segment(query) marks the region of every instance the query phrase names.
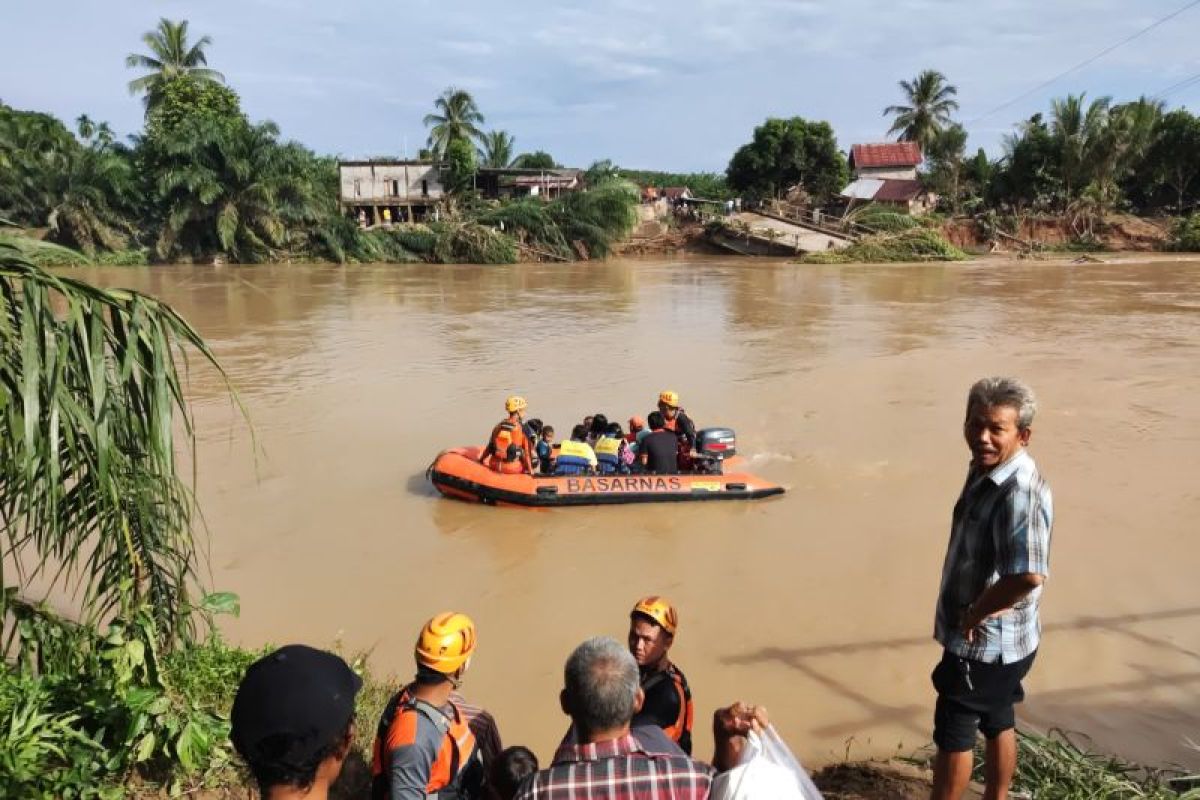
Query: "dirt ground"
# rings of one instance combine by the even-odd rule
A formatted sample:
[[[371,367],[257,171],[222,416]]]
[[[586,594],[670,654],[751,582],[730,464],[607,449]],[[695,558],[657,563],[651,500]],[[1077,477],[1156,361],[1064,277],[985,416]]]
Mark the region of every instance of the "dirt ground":
[[[1169,235],[1170,220],[1147,219],[1130,215],[1111,215],[1097,234],[1098,243],[1105,249],[1115,251],[1145,252],[1162,250]],[[1022,250],[1022,243],[1033,243],[1046,247],[1062,247],[1078,239],[1067,218],[1056,216],[1030,217],[1022,218],[1014,238],[998,237],[997,243],[1003,251],[1016,251]],[[941,231],[947,240],[958,247],[969,250],[978,250],[991,247],[993,243],[976,222],[970,219],[956,219],[945,222]]]
[[[930,771],[902,762],[896,761],[872,761],[868,762],[850,762],[827,766],[811,776],[826,800],[927,800],[931,786]],[[368,780],[362,771],[365,765],[348,762],[344,773],[334,787],[331,796],[337,800],[347,800],[364,796]],[[188,795],[196,800],[254,800],[258,793],[247,786],[195,791]],[[164,791],[135,790],[131,794],[140,800],[159,800],[168,796]],[[978,797],[977,793],[971,793],[967,797]]]
[[[831,765],[822,769],[813,775],[813,779],[826,800],[924,800],[928,798],[931,787],[931,776],[929,771],[898,761],[873,762],[851,762]]]

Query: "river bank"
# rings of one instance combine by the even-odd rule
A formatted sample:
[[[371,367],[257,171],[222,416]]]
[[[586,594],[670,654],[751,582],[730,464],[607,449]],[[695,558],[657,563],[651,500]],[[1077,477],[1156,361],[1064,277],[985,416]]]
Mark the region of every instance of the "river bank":
[[[1081,238],[1066,215],[984,216],[972,218],[912,217],[882,211],[862,218],[883,229],[843,250],[805,254],[802,260],[809,263],[893,263],[974,260],[984,256],[1006,259],[1054,260],[1069,255],[1071,260],[1120,258],[1128,254],[1172,253],[1174,257],[1188,257],[1173,233],[1179,226],[1179,219],[1114,215],[1091,236]],[[368,256],[377,261],[396,263],[462,263],[464,256],[474,256],[474,263],[556,263],[600,257],[637,258],[697,255],[729,255],[728,251],[713,241],[713,222],[673,218],[646,218],[629,228],[613,221],[611,238],[570,245],[564,240],[548,243],[532,235],[551,223],[545,219],[533,224],[527,214],[540,210],[541,203],[499,208],[480,217],[487,225],[467,221],[435,229],[419,225],[399,225],[378,228],[355,234],[370,244],[348,260],[353,264]],[[47,229],[0,229],[0,240],[16,245],[28,258],[43,266],[147,266],[154,260],[149,248],[96,253],[93,257],[46,241]],[[505,228],[515,236],[504,236],[491,225]],[[302,257],[295,263],[323,263]],[[193,260],[154,263],[193,264]]]
[[[1102,797],[1139,797],[1163,800],[1200,797],[1200,776],[1182,770],[1145,767],[1094,750],[1086,736],[1053,732],[1048,736],[1019,731],[1019,766],[1013,790],[1019,796],[1043,798]],[[931,788],[931,744],[908,751],[898,744],[891,759],[851,760],[847,757],[804,763],[826,800],[926,800]],[[244,667],[271,648],[248,650],[228,647],[218,639],[194,649],[185,667],[171,666],[170,681],[188,702],[199,700],[217,716],[225,720]],[[363,678],[363,688],[358,695],[354,744],[330,796],[338,800],[357,800],[370,794],[370,763],[375,724],[388,701],[404,680],[397,676],[382,678],[371,673],[369,655],[346,656]],[[191,777],[171,776],[174,788],[200,800],[243,800],[254,793],[253,780],[222,740],[205,763],[197,764]],[[174,796],[153,774],[137,773],[120,785],[133,799],[152,800]],[[804,753],[807,744],[782,731],[792,750]],[[523,743],[504,732],[509,729],[502,718],[498,723],[506,745]],[[983,786],[974,782],[968,790],[968,798],[983,797]],[[550,750],[537,750],[541,765],[548,763]],[[697,718],[696,730],[706,727],[708,720]]]

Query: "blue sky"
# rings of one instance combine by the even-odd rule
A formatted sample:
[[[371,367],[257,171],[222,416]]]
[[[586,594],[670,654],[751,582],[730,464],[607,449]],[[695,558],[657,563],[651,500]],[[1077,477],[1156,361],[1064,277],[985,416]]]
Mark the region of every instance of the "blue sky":
[[[252,118],[276,120],[285,134],[321,152],[349,156],[414,154],[426,137],[420,120],[442,89],[453,84],[473,91],[491,127],[513,132],[519,151],[545,149],[564,163],[583,166],[608,157],[621,166],[678,170],[722,170],[733,151],[765,117],[798,115],[832,122],[842,147],[884,137],[883,107],[900,99],[895,82],[929,66],[941,70],[957,85],[972,144],[994,150],[1013,122],[1047,106],[1051,97],[1071,91],[1126,99],[1159,91],[1200,72],[1200,5],[1044,91],[977,122],[982,114],[1184,5],[1186,0],[839,0],[613,0],[601,1],[357,0],[108,0],[4,0],[5,47],[0,50],[0,100],[20,108],[44,110],[69,120],[84,112],[126,134],[140,129],[141,105],[124,87],[135,74],[123,66],[126,53],[143,50],[138,38],[162,17],[190,19],[194,35],[211,34],[210,64],[224,73]],[[1200,82],[1167,98],[1169,105],[1200,106]]]

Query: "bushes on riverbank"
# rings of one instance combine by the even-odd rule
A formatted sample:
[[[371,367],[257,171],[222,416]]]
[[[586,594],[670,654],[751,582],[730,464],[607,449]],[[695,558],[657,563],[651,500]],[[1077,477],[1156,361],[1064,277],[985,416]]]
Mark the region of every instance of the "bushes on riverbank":
[[[1176,251],[1200,252],[1200,212],[1179,220],[1172,230],[1169,248]]]
[[[233,753],[229,740],[229,710],[246,667],[275,647],[248,650],[228,645],[216,633],[205,642],[193,642],[161,656],[154,645],[153,626],[146,617],[112,624],[102,632],[63,619],[44,608],[10,600],[16,637],[21,639],[23,658],[0,669],[0,797],[113,798],[127,794],[155,796],[164,788],[174,796],[204,788],[238,788],[253,784]],[[376,721],[395,688],[395,681],[378,681],[367,670],[363,656],[351,660],[365,682],[357,697],[355,750],[361,755],[358,764],[369,763]],[[365,790],[370,775],[349,771],[345,779]]]
[[[967,259],[967,254],[949,242],[936,230],[922,227],[909,227],[894,233],[883,233],[866,236],[843,249],[807,254],[801,258],[801,263],[818,264],[873,263],[931,261],[954,261]]]

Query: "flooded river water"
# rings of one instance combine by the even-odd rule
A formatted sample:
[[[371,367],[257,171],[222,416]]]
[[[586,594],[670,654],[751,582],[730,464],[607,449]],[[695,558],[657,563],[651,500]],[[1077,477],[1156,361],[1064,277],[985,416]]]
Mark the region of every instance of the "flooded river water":
[[[199,492],[211,538],[212,583],[241,595],[243,615],[222,625],[229,638],[248,645],[298,641],[370,652],[374,670],[409,674],[414,637],[423,619],[446,607],[468,611],[479,624],[480,646],[463,692],[496,714],[506,743],[527,743],[546,759],[565,726],[557,701],[563,658],[588,634],[625,635],[629,606],[643,593],[663,593],[679,606],[682,622],[673,655],[690,679],[697,705],[697,753],[708,756],[710,712],[737,697],[762,702],[804,762],[910,752],[930,739],[933,609],[952,509],[968,459],[960,428],[966,389],[980,375],[1009,372],[1028,379],[1041,399],[1031,450],[1056,493],[1052,569],[1043,602],[1046,633],[1022,715],[1026,725],[1086,730],[1100,746],[1144,760],[1200,763],[1183,739],[1200,737],[1200,265],[1165,261],[1078,266],[1045,263],[824,267],[724,258],[567,265],[163,268],[85,271],[89,279],[147,290],[176,305],[210,342],[239,389],[253,419],[259,452],[210,371],[195,367],[189,385],[199,420]],[[674,388],[698,423],[732,425],[754,471],[789,488],[782,498],[746,504],[677,504],[529,511],[474,506],[437,498],[423,476],[442,447],[483,442],[507,395],[518,391],[561,435],[591,411],[621,419],[649,412],[661,388]]]

